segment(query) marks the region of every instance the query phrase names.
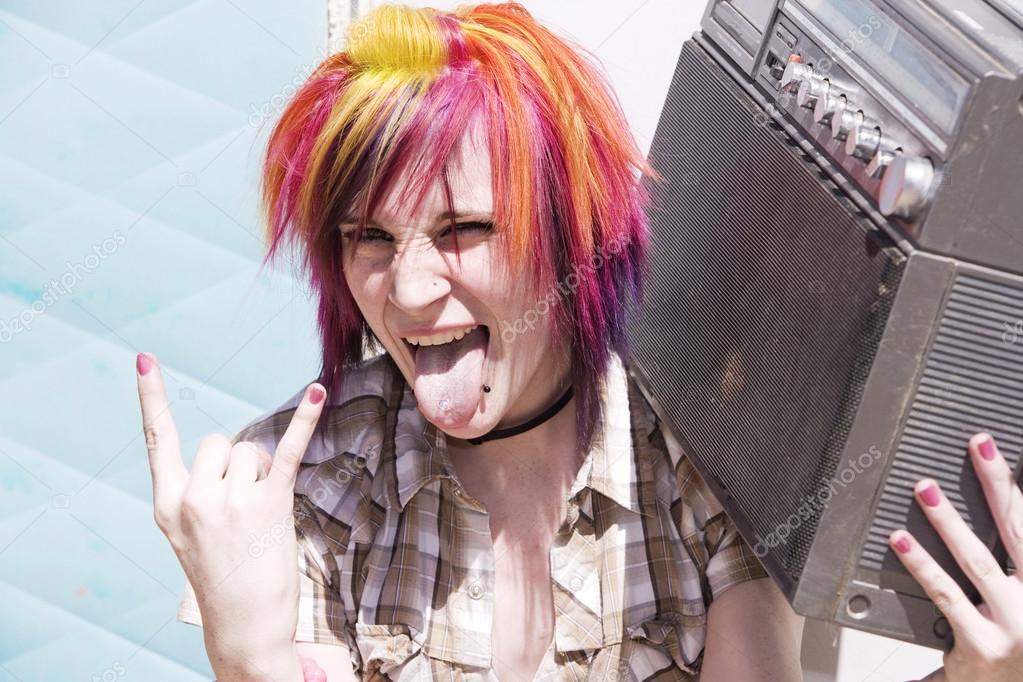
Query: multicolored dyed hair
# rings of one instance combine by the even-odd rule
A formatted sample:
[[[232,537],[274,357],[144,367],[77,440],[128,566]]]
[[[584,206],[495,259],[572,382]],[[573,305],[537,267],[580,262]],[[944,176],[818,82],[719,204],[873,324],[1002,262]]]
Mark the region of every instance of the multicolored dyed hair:
[[[463,6],[452,12],[383,5],[349,27],[345,50],[324,59],[295,95],[271,133],[263,173],[262,195],[269,243],[264,265],[287,243],[299,244],[318,303],[318,324],[323,346],[322,382],[330,392],[341,386],[345,369],[363,360],[364,348],[378,344],[345,283],[339,223],[357,215],[359,233],[407,168],[414,180],[400,191],[418,206],[429,187],[440,178],[451,205],[446,173],[458,143],[472,121],[482,120],[491,155],[495,231],[505,247],[511,271],[524,273],[541,300],[549,292],[561,292],[550,306],[555,347],[569,339],[579,442],[587,448],[600,411],[599,390],[612,350],[627,358],[626,317],[629,306],[640,301],[648,246],[646,210],[648,198],[640,181],[642,174],[657,178],[636,145],[614,93],[583,50],[541,26],[521,4],[507,3]]]

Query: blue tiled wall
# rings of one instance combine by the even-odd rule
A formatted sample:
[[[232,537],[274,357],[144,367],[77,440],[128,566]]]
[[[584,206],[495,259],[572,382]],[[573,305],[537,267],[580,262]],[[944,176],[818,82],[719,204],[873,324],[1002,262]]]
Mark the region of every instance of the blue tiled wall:
[[[319,356],[311,301],[290,271],[257,273],[263,247],[256,192],[262,146],[281,103],[324,55],[326,20],[323,0],[107,0],[94,2],[3,0],[0,8],[0,680],[134,680],[179,682],[212,678],[199,629],[174,620],[184,575],[152,517],[150,480],[135,388],[134,355],[144,349],[160,356],[187,464],[201,436],[214,431],[231,434],[255,415],[285,400],[315,375]]]

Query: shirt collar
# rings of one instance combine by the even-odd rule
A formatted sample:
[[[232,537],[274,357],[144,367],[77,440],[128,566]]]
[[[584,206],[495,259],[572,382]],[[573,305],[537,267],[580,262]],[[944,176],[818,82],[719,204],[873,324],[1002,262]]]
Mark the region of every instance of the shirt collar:
[[[600,396],[603,406],[603,415],[595,426],[593,442],[579,475],[585,474],[586,486],[612,500],[624,508],[641,514],[640,487],[653,485],[652,462],[646,457],[637,456],[634,439],[638,436],[646,442],[656,426],[656,418],[617,354],[612,354],[606,379],[600,387]]]
[[[612,353],[606,378],[599,388],[604,413],[595,426],[593,441],[571,490],[570,497],[578,494],[585,487],[601,494],[627,509],[642,514],[639,494],[639,487],[653,485],[652,463],[645,457],[637,457],[633,439],[638,433],[645,443],[656,427],[657,420],[617,354]],[[392,392],[392,407],[397,406],[397,420],[394,440],[395,452],[402,454],[395,458],[398,502],[402,510],[419,490],[432,481],[447,477],[458,481],[446,445],[445,434],[422,416],[410,387],[395,367],[397,373]]]

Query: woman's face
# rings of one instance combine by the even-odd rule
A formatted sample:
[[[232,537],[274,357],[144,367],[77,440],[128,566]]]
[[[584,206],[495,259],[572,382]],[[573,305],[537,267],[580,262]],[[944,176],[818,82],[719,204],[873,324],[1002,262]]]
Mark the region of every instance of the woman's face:
[[[527,278],[510,275],[493,221],[490,155],[479,125],[465,134],[448,174],[461,258],[460,266],[456,259],[444,191],[440,178],[428,191],[417,215],[409,215],[410,207],[396,205],[396,190],[369,221],[361,242],[354,243],[354,223],[341,224],[346,281],[365,319],[412,387],[424,417],[453,437],[465,439],[528,420],[556,399],[567,385],[569,348],[552,349],[550,316],[544,295],[528,291]],[[395,185],[402,188],[408,178],[402,177]],[[491,387],[490,393],[481,390],[484,383]]]

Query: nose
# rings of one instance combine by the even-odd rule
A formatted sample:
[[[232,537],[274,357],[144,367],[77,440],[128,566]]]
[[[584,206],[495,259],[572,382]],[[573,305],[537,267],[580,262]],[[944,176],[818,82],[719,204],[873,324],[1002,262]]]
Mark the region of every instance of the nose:
[[[427,309],[433,303],[447,296],[451,289],[449,278],[450,269],[442,254],[432,245],[418,245],[410,244],[395,255],[391,265],[392,273],[392,284],[388,297],[391,303],[402,310],[413,313]]]

